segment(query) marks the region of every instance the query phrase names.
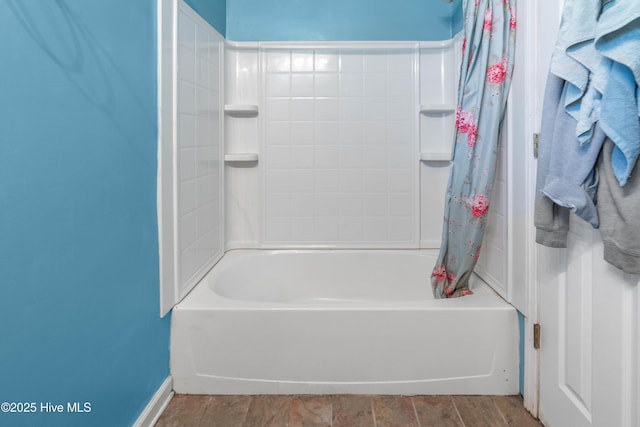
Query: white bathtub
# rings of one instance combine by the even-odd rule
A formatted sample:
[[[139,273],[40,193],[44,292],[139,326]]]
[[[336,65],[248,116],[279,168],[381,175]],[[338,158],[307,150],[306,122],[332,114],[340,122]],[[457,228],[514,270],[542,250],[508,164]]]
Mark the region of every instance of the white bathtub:
[[[429,277],[436,256],[431,252],[414,250],[235,250],[228,253],[174,310],[172,316],[171,371],[176,392],[196,394],[318,394],[345,393],[380,394],[514,394],[518,392],[518,332],[516,311],[477,278],[473,295],[452,300],[433,300]]]

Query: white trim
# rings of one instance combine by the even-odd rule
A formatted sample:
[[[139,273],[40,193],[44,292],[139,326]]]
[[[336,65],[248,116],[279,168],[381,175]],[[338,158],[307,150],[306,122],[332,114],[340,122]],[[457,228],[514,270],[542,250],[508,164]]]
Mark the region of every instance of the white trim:
[[[240,50],[241,49],[256,49],[256,51],[259,47],[259,42],[240,42],[232,41],[225,39],[224,44],[225,44],[225,48],[236,49]]]
[[[526,253],[524,266],[526,282],[526,300],[527,312],[525,316],[524,369],[524,382],[523,399],[525,408],[535,416],[539,417],[540,357],[540,350],[533,348],[533,325],[539,322],[538,295],[538,280],[539,250],[535,240],[536,231],[533,218],[537,162],[533,157],[532,139],[529,147],[531,154],[526,157],[524,168],[527,179],[525,190],[526,197],[525,202],[527,215],[524,222],[526,227],[525,241]],[[540,21],[539,10],[541,6],[538,2],[528,2],[518,8],[518,14],[524,14],[526,29],[524,38],[527,43],[523,51],[527,52],[524,60],[527,71],[526,81],[534,83],[526,85],[526,108],[529,135],[539,131],[541,115],[542,99],[548,63],[540,63],[541,53],[541,33],[545,32]]]
[[[324,41],[320,42],[314,41],[285,42],[272,41],[268,42],[258,42],[260,49],[285,49],[290,50],[301,49],[305,50],[312,49],[353,49],[357,50],[396,49],[414,49],[418,46],[418,42],[412,41],[401,41],[397,42],[391,41]]]
[[[173,380],[171,376],[168,376],[158,389],[133,425],[133,427],[150,427],[155,425],[174,395],[173,388]]]
[[[158,243],[159,247],[160,316],[164,316],[172,309],[176,298],[175,294],[174,271],[174,213],[173,206],[174,202],[173,179],[175,165],[173,161],[173,149],[176,127],[174,121],[174,114],[176,94],[174,79],[175,73],[175,47],[177,11],[177,0],[157,0],[157,23],[158,27],[157,38],[158,50],[157,72],[158,86],[158,154],[157,190]]]
[[[248,48],[283,49],[355,49],[359,50],[380,49],[400,49],[404,48],[411,49],[446,49],[452,46],[457,40],[457,35],[450,39],[441,41],[340,41],[276,41],[246,42],[226,41],[226,44],[230,47],[241,49]]]
[[[314,243],[310,244],[303,242],[294,241],[290,242],[273,242],[269,241],[260,243],[258,249],[272,250],[327,249],[354,250],[379,250],[396,249],[409,251],[414,250],[431,249],[432,245],[424,248],[418,246],[420,241],[416,241],[400,242],[363,242],[359,241],[347,242]]]
[[[460,32],[454,36],[450,39],[439,41],[419,41],[419,49],[445,49],[450,47],[456,43],[462,32]]]
[[[421,119],[420,114],[416,114],[416,109],[420,104],[421,100],[420,55],[419,43],[415,43],[413,50],[411,71],[413,76],[412,82],[413,100],[413,117],[411,117],[411,127],[412,133],[410,141],[414,144],[411,148],[413,155],[421,153],[421,134],[420,123]],[[412,230],[414,237],[411,247],[416,248],[420,248],[420,240],[422,235],[421,224],[422,205],[421,200],[421,174],[422,162],[415,162],[411,169],[413,190],[412,199],[412,208],[413,216]]]
[[[337,48],[346,49],[350,48],[357,49],[374,49],[378,48],[382,49],[407,47],[408,48],[415,48],[417,43],[419,49],[446,49],[456,43],[461,37],[462,31],[450,39],[439,41],[305,41],[280,41],[254,42],[225,40],[225,46],[234,49],[251,49],[266,48],[289,49],[304,49],[315,48],[319,49],[328,48]]]
[[[533,320],[532,316],[525,317],[524,328],[524,381],[523,394],[524,408],[538,418],[539,396],[539,367],[540,363],[539,350],[535,349],[533,343],[533,327],[537,320]],[[535,286],[530,287],[535,289]]]

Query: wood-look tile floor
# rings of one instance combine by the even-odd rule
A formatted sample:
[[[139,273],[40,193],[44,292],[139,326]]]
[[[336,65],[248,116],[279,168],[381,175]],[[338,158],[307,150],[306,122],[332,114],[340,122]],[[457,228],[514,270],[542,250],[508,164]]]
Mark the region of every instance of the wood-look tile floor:
[[[525,410],[520,396],[397,396],[375,395],[292,395],[220,396],[176,395],[169,404],[157,423],[155,427],[182,427],[215,426],[226,427],[245,426],[249,427],[260,426],[303,426],[386,427],[390,426],[415,427],[536,427],[543,426]]]

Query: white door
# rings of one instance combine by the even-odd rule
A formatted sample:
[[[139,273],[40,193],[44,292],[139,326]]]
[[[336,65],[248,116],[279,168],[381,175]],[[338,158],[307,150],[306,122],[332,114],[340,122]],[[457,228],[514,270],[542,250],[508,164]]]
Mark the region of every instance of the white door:
[[[539,385],[540,389],[538,406],[539,416],[547,427],[579,427],[592,426],[591,406],[592,398],[591,356],[592,344],[591,335],[592,315],[590,307],[592,303],[592,289],[589,275],[585,273],[590,251],[589,242],[581,242],[580,231],[571,230],[567,250],[551,249],[540,246],[538,254],[538,307],[542,336],[540,352]],[[542,101],[548,66],[555,42],[563,2],[543,0],[538,9],[538,56],[543,64],[538,71],[544,76],[538,79],[535,95],[538,99],[538,105],[542,105]],[[574,227],[579,220],[572,218]],[[547,34],[546,40],[542,35]]]
[[[539,375],[539,417],[547,427],[640,427],[640,314],[639,276],[627,275],[603,261],[603,245],[598,231],[573,215],[567,249],[552,249],[538,246],[538,316],[541,327],[541,337]],[[555,0],[541,0],[539,4],[536,36],[541,64],[548,60],[554,45],[562,3]],[[541,98],[544,87],[538,83],[535,96]]]
[[[640,293],[637,276],[627,275],[603,261],[603,247],[599,232],[572,215],[572,224],[567,249],[541,249],[539,269],[539,317],[541,325],[539,417],[549,427],[617,426],[624,427],[640,427],[640,415],[638,411],[639,387],[640,383],[638,348]]]
[[[539,317],[542,333],[540,356],[540,387],[539,416],[548,427],[575,427],[592,426],[593,380],[592,376],[593,360],[593,281],[589,271],[592,250],[588,239],[582,239],[579,231],[571,230],[569,240],[569,249],[565,250],[543,248],[539,253]]]

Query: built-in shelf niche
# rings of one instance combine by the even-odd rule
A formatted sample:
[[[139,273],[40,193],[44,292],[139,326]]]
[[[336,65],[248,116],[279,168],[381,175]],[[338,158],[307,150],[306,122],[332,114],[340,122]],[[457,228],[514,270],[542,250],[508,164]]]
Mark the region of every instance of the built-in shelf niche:
[[[460,33],[456,38],[438,44],[433,42],[421,42],[419,49],[419,94],[416,107],[419,124],[419,139],[418,162],[420,166],[420,248],[439,248],[442,240],[442,215],[444,210],[445,194],[448,183],[452,153],[452,147],[455,137],[455,124],[458,94],[457,88],[462,48],[462,37]]]
[[[420,104],[420,114],[450,114],[456,112],[456,106],[453,104]]]
[[[450,162],[451,158],[451,152],[422,152],[419,156],[420,161],[427,162]]]
[[[238,162],[247,163],[258,162],[259,158],[258,153],[236,153],[234,154],[225,154],[224,158],[225,162]]]
[[[258,43],[250,42],[237,43],[225,41],[225,81],[224,126],[225,147],[224,154],[226,196],[225,203],[226,222],[225,227],[226,249],[247,248],[259,248],[261,177],[261,169],[264,158],[260,159],[261,124],[265,111],[260,99],[260,57]]]
[[[253,117],[257,115],[259,110],[258,105],[252,104],[225,104],[224,109],[225,114],[230,116],[239,117]]]

